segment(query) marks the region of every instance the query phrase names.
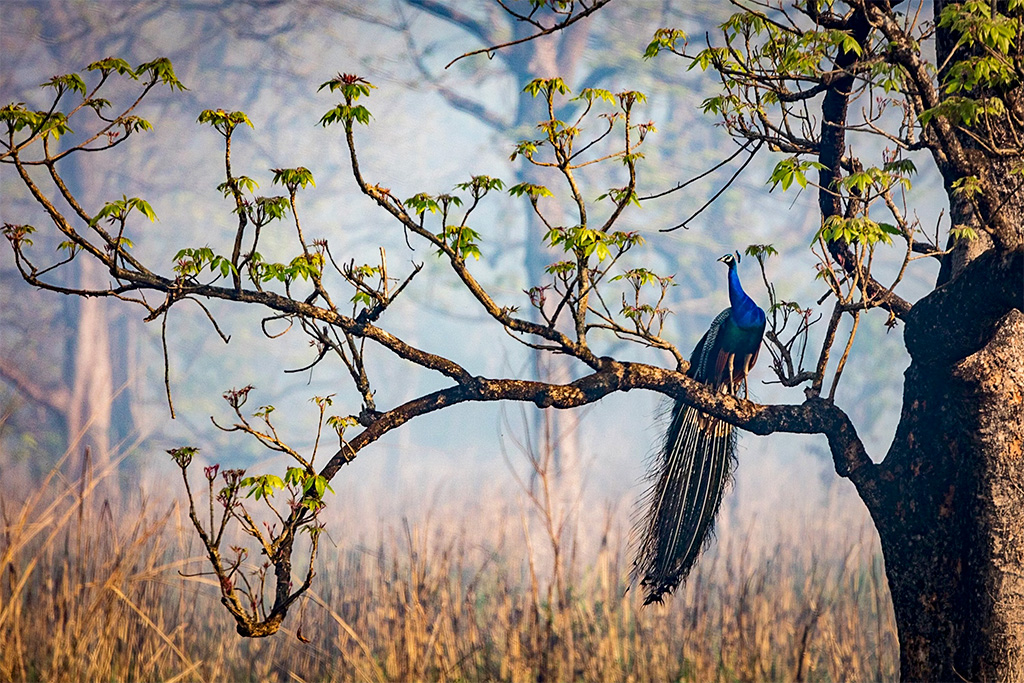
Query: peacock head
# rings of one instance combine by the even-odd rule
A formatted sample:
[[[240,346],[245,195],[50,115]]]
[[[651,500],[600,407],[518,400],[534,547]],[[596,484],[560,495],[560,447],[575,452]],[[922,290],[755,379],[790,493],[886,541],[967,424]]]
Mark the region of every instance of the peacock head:
[[[728,253],[719,258],[718,261],[726,264],[730,269],[734,269],[739,264],[740,260],[740,253],[737,251],[732,253]]]

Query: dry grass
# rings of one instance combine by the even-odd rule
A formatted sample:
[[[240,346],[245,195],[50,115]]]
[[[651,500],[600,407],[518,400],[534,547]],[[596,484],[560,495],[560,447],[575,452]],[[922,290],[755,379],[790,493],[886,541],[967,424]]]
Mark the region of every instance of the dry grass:
[[[518,515],[499,510],[485,522],[474,512],[475,522],[427,522],[380,530],[372,543],[345,540],[345,524],[328,526],[336,544],[324,543],[313,593],[291,614],[280,634],[257,642],[238,638],[209,578],[181,575],[202,570],[197,548],[178,503],[120,499],[89,481],[66,481],[58,473],[16,502],[9,479],[4,483],[0,561],[0,680],[95,681],[105,680],[230,681],[797,681],[893,680],[896,676],[897,654],[892,616],[876,546],[868,533],[835,523],[829,548],[812,551],[789,540],[766,550],[753,533],[731,528],[717,548],[705,556],[684,589],[665,606],[640,609],[636,592],[624,593],[628,562],[617,515],[598,513],[593,535],[577,531],[591,525],[567,523],[542,496]]]

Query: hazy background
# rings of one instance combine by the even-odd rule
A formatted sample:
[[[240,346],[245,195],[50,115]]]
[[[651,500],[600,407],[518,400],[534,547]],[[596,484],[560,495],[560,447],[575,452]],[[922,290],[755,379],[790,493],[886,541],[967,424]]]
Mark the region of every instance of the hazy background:
[[[268,168],[307,166],[317,183],[299,195],[307,238],[327,237],[336,256],[372,263],[383,244],[392,274],[402,276],[413,260],[427,266],[381,326],[414,345],[455,359],[477,375],[532,376],[533,357],[484,315],[427,248],[409,251],[399,228],[357,192],[348,170],[340,127],[323,129],[316,122],[337,100],[316,88],[340,71],[360,74],[378,86],[366,104],[375,119],[357,134],[364,176],[403,197],[445,191],[479,173],[514,181],[522,167],[508,159],[513,144],[536,121],[522,103],[523,74],[543,75],[551,59],[573,66],[565,81],[576,91],[586,86],[642,90],[650,97],[642,112],[656,124],[640,174],[641,195],[662,190],[706,170],[735,147],[698,109],[712,86],[704,75],[666,57],[647,63],[639,58],[656,27],[673,24],[698,37],[724,18],[718,5],[687,4],[683,13],[658,2],[616,3],[576,27],[578,46],[561,36],[531,43],[514,64],[477,55],[443,70],[450,58],[483,45],[477,36],[408,2],[348,3],[338,0],[287,2],[5,2],[0,5],[0,103],[23,101],[42,109],[47,100],[36,84],[112,54],[135,64],[168,55],[189,91],[175,94],[159,87],[140,112],[155,128],[109,153],[71,158],[64,171],[88,209],[123,195],[147,198],[161,220],[134,226],[135,253],[171,272],[171,257],[180,247],[208,245],[227,253],[236,228],[230,205],[215,188],[223,179],[222,138],[194,121],[202,109],[245,110],[256,126],[234,136],[233,169],[260,181],[262,193],[276,194]],[[223,390],[254,384],[250,407],[273,403],[282,433],[296,447],[312,444],[315,410],[310,397],[335,393],[337,414],[359,411],[345,368],[326,362],[311,372],[284,374],[313,360],[306,338],[294,332],[270,341],[260,331],[261,312],[218,303],[210,307],[232,342],[224,345],[196,306],[176,305],[169,319],[170,376],[177,418],[170,421],[163,387],[158,323],[143,324],[141,310],[116,301],[90,302],[30,290],[20,279],[5,245],[0,271],[0,467],[4,498],[13,498],[71,447],[74,465],[87,442],[97,463],[120,458],[120,486],[162,500],[181,496],[164,449],[185,444],[200,446],[203,460],[262,471],[283,470],[285,463],[242,437],[216,431],[209,418],[230,421]],[[513,472],[528,480],[523,449],[559,448],[564,504],[581,529],[597,531],[608,510],[619,535],[627,528],[647,456],[659,440],[662,397],[631,391],[545,424],[531,405],[464,405],[419,418],[368,448],[335,478],[330,531],[337,539],[428,516],[481,527],[528,508]],[[632,252],[630,261],[676,277],[665,335],[687,353],[727,300],[721,253],[771,241],[781,252],[768,266],[781,297],[810,305],[823,294],[808,247],[818,222],[813,191],[770,192],[765,182],[773,160],[765,155],[687,229],[661,234],[699,208],[737,166],[628,213],[624,225],[642,231],[649,244]],[[823,437],[742,436],[736,481],[724,505],[719,537],[741,534],[771,548],[781,537],[824,546],[828,530],[847,529],[863,538],[867,517],[850,484],[835,477]],[[867,314],[836,400],[850,412],[874,459],[880,459],[897,423],[904,357],[900,331],[886,333],[884,314]],[[527,202],[494,197],[474,225],[483,235],[484,260],[471,266],[502,305],[526,306],[531,271],[556,259],[526,248]],[[446,382],[374,348],[368,355],[378,408],[388,409]],[[56,242],[9,165],[0,167],[0,219],[38,225],[36,252],[53,251]],[[803,391],[764,384],[772,378],[765,353],[750,382],[754,400],[799,403]],[[671,357],[599,338],[595,352],[670,365]],[[501,13],[485,2],[459,3],[458,8],[499,34],[511,31]],[[287,256],[292,232],[283,223],[267,229],[263,252]],[[916,191],[933,224],[941,208],[933,179],[919,178]],[[613,169],[585,176],[588,199],[624,181]],[[740,268],[747,291],[764,306],[768,299],[752,259]],[[70,283],[97,276],[75,271],[65,275]],[[554,430],[554,444],[539,437],[546,425]]]

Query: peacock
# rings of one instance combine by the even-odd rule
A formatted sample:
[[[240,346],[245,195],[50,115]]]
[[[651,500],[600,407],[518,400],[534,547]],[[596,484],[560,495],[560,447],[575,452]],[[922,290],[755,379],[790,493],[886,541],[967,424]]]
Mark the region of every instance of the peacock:
[[[636,553],[630,583],[638,582],[644,591],[644,605],[660,601],[685,579],[712,533],[714,521],[734,464],[735,434],[732,426],[682,402],[676,402],[671,413],[671,419],[662,450],[652,461],[648,477],[650,485],[639,505],[641,515],[634,530]],[[687,375],[725,393],[746,395],[746,377],[756,361],[766,323],[765,313],[743,290],[738,276],[739,252],[717,259],[728,266],[728,285],[730,306],[719,314],[693,350]]]

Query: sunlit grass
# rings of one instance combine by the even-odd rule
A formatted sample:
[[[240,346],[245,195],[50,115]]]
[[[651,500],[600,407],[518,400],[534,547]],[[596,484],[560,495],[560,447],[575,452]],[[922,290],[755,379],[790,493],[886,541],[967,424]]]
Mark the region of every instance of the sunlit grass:
[[[18,497],[9,479],[3,486],[0,550],[0,680],[407,681],[827,681],[896,679],[897,653],[893,622],[876,543],[866,529],[830,521],[828,548],[807,548],[798,529],[775,545],[733,525],[699,564],[688,582],[666,605],[640,609],[637,591],[625,591],[629,562],[620,515],[598,510],[588,519],[563,515],[555,499],[539,496],[523,508],[495,500],[495,510],[454,518],[451,511],[395,525],[361,523],[362,540],[349,528],[330,522],[331,543],[323,543],[313,592],[294,609],[278,636],[256,641],[239,638],[198,555],[198,547],[178,500],[123,498],[102,479],[68,480],[59,472]]]

